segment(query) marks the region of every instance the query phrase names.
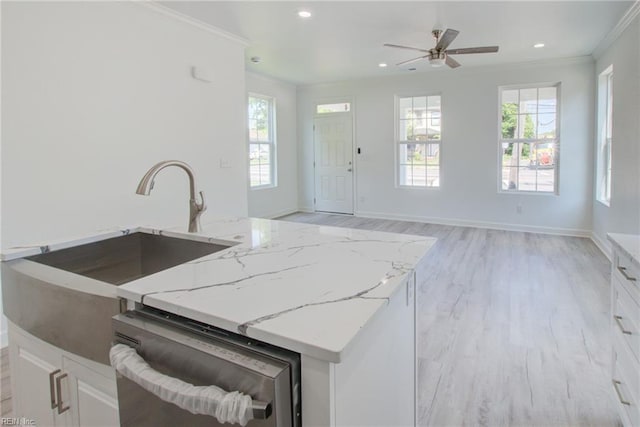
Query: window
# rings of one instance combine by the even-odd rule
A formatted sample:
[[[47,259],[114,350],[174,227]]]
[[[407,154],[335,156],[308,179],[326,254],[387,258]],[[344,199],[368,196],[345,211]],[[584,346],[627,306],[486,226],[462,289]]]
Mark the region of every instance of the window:
[[[350,112],[350,102],[344,103],[322,104],[316,105],[316,114],[341,113]]]
[[[254,188],[269,187],[275,186],[275,129],[274,98],[251,94],[248,100],[249,153],[249,169],[250,187]]]
[[[441,112],[441,97],[438,95],[428,96],[402,97],[397,98],[397,130],[396,141],[398,153],[398,182],[399,186],[424,187],[440,187]]]
[[[605,71],[600,74],[598,81],[598,139],[597,162],[597,174],[596,199],[608,206],[610,202],[611,192],[611,166],[613,115],[612,107],[613,97],[612,85],[613,83],[613,67],[609,66]]]
[[[499,147],[500,159],[500,174],[501,178],[500,191],[511,192],[557,193],[557,187],[559,143],[558,122],[558,100],[559,84],[537,87],[501,88],[501,123]]]

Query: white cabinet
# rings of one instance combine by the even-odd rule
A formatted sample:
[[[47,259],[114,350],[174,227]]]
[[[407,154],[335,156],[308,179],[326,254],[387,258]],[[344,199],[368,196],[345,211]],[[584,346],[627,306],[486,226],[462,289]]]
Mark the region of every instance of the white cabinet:
[[[611,320],[612,342],[612,387],[617,409],[624,426],[640,426],[640,269],[638,260],[631,258],[628,253],[616,245],[616,240],[610,236],[614,246],[611,279]]]
[[[55,403],[52,399],[52,386],[55,382],[54,376],[61,373],[59,364],[60,360],[59,355],[47,348],[36,343],[27,343],[21,336],[10,343],[10,362],[12,389],[12,396],[15,414],[19,417],[23,416],[34,421],[36,426],[52,426],[69,424],[63,420],[59,420],[60,416],[53,407]],[[64,419],[67,414],[61,414]]]
[[[401,427],[416,426],[416,357],[415,276],[411,275],[407,282],[397,290],[383,310],[377,313],[346,350],[340,363],[329,363],[302,354],[302,426],[307,427],[317,427],[388,426]]]
[[[112,368],[71,354],[38,339],[18,328],[10,323],[9,328],[10,365],[14,407],[14,416],[34,420],[36,426],[71,426],[94,427],[119,426],[119,420],[115,373]]]

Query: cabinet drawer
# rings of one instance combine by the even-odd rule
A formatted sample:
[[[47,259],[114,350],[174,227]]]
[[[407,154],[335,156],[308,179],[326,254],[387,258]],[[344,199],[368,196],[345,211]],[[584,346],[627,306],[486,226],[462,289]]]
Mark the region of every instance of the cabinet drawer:
[[[626,344],[633,354],[637,362],[640,362],[640,308],[631,297],[619,280],[615,276],[612,280],[612,317],[611,321],[614,335],[619,335]]]
[[[613,342],[612,384],[616,405],[626,425],[636,426],[640,425],[640,410],[637,397],[640,391],[640,365],[630,357],[627,350],[624,349],[624,344],[615,336]]]
[[[612,279],[618,279],[620,282],[629,293],[632,299],[640,306],[640,270],[636,264],[632,263],[632,260],[624,254],[616,251],[612,268]]]

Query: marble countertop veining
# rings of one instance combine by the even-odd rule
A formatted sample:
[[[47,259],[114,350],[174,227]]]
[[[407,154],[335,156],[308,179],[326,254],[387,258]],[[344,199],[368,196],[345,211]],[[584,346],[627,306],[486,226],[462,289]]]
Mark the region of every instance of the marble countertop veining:
[[[388,304],[390,298],[406,295],[398,291],[435,242],[435,238],[252,218],[220,218],[206,223],[199,234],[188,233],[188,239],[236,242],[232,247],[119,286],[117,292],[118,296],[264,341],[330,362],[339,362],[345,350],[374,315]],[[134,227],[108,231],[70,241],[3,250],[2,261],[19,258],[139,231],[178,237],[186,235],[184,227],[156,229],[148,227]]]
[[[635,264],[637,268],[640,268],[640,235],[627,234],[613,233],[608,233],[608,237],[609,239],[617,250],[621,251],[631,258],[633,263]]]

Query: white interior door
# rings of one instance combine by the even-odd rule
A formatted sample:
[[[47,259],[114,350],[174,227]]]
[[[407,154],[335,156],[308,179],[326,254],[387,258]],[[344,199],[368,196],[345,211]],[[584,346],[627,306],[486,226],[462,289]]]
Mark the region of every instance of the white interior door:
[[[325,117],[315,117],[314,124],[315,170],[315,210],[318,211],[353,214],[353,138],[351,114],[332,114]]]

